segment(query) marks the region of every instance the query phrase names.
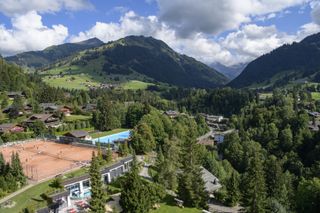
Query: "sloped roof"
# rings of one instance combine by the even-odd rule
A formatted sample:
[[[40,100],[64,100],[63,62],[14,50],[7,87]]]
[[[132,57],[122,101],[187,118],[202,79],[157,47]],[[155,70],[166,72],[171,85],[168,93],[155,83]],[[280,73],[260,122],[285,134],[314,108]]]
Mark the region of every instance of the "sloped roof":
[[[218,178],[211,173],[206,169],[203,167],[201,167],[202,171],[202,179],[203,179],[205,183],[205,187],[208,192],[210,193],[215,191],[220,188],[221,188],[221,184],[219,182]]]
[[[87,131],[81,130],[75,130],[70,132],[69,132],[64,135],[69,136],[70,136],[78,138],[84,137],[88,135],[89,135]]]

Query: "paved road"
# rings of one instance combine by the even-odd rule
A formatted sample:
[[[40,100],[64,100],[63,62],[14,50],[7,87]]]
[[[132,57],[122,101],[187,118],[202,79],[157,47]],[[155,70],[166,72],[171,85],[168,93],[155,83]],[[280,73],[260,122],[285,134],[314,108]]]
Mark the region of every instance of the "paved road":
[[[197,138],[198,141],[200,141],[200,140],[208,138],[211,134],[212,135],[213,130],[210,126],[209,129],[210,127],[210,131],[203,135]]]

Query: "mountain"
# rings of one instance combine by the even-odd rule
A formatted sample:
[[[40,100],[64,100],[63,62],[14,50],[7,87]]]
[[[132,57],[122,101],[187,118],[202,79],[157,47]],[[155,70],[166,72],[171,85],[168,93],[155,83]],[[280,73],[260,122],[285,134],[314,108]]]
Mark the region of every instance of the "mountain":
[[[209,66],[215,69],[227,77],[228,77],[228,79],[232,80],[238,76],[243,70],[246,67],[247,63],[242,63],[230,66],[226,66],[220,63],[214,63]]]
[[[51,66],[46,72],[56,75],[59,74],[78,74],[80,73],[92,76],[97,80],[105,82],[111,82],[115,79],[122,81],[129,80],[139,80],[153,82],[161,82],[179,86],[188,87],[211,88],[223,85],[227,82],[227,78],[222,74],[202,63],[188,56],[179,54],[173,50],[164,42],[151,37],[137,36],[129,36],[118,40],[110,42],[97,48],[90,49],[79,52]]]
[[[296,83],[308,81],[320,82],[320,33],[318,33],[307,37],[298,43],[286,44],[258,58],[247,65],[247,66],[240,75],[228,84],[229,86],[238,88],[243,87],[276,87],[285,85],[292,82]]]
[[[91,38],[91,39],[84,41],[76,43],[66,43],[64,44],[51,46],[41,51],[33,51],[21,53],[14,56],[6,57],[6,61],[12,62],[21,66],[24,66],[36,68],[42,67],[52,63],[58,60],[68,57],[77,52],[88,49],[101,46],[105,43],[96,38]]]

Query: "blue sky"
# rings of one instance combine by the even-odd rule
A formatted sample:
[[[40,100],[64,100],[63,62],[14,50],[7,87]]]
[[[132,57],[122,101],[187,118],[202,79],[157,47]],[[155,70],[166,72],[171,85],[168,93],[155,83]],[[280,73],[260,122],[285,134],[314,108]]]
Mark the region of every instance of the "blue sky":
[[[0,0],[0,53],[5,56],[32,50],[41,50],[48,46],[69,42],[75,42],[94,37],[106,42],[130,35],[140,35],[151,36],[163,40],[177,51],[191,56],[207,64],[220,63],[230,66],[238,63],[247,62],[283,44],[301,40],[306,36],[320,31],[320,5],[319,0],[239,0],[203,0],[199,1],[189,0],[44,0],[40,1],[34,0]]]

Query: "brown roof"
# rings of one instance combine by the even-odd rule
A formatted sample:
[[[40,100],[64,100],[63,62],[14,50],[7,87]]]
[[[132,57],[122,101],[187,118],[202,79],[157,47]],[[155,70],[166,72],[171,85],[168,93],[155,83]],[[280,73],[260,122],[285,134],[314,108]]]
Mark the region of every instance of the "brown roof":
[[[76,131],[72,131],[70,132],[65,134],[65,136],[69,136],[77,138],[81,138],[84,137],[88,135],[88,132],[81,130],[74,130]]]
[[[52,114],[33,114],[27,121],[31,122],[35,120],[45,121],[49,118],[53,116]]]

